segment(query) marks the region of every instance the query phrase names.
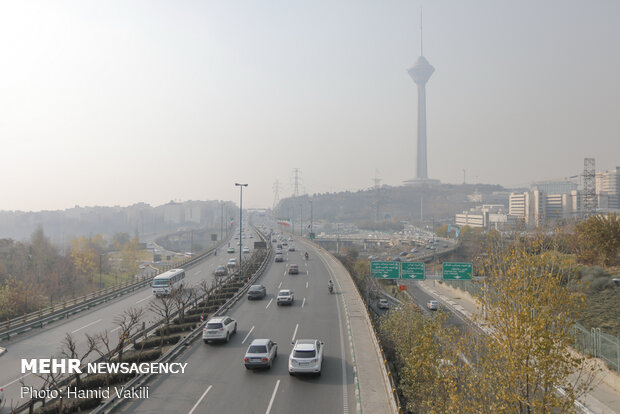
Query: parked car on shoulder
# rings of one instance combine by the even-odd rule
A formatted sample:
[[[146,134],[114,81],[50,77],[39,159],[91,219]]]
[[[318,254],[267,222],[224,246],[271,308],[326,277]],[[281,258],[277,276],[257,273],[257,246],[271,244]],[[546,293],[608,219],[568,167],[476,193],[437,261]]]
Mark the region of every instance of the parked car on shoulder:
[[[254,339],[249,346],[244,357],[244,364],[246,369],[263,368],[271,368],[273,362],[277,356],[277,344],[270,339]]]
[[[237,332],[237,322],[229,316],[223,316],[219,317],[210,318],[203,329],[203,340],[206,344],[210,341],[223,341],[227,342],[230,340],[230,336]]]
[[[265,297],[266,295],[266,287],[263,285],[258,284],[258,285],[251,285],[248,291],[248,299],[261,299]]]
[[[324,342],[317,339],[299,339],[293,343],[293,348],[289,356],[288,369],[290,375],[292,376],[298,374],[308,374],[321,375],[323,355]]]

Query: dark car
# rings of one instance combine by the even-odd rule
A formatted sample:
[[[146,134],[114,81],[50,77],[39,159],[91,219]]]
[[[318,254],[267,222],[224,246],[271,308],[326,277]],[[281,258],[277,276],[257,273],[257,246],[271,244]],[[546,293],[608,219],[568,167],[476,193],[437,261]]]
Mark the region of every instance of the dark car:
[[[266,295],[266,287],[262,285],[258,284],[260,285],[251,285],[248,291],[248,299],[261,299],[265,297]]]
[[[290,264],[288,268],[288,273],[292,275],[293,274],[299,274],[299,268],[297,264]]]
[[[227,269],[223,265],[219,265],[214,272],[215,276],[226,276],[228,273]]]

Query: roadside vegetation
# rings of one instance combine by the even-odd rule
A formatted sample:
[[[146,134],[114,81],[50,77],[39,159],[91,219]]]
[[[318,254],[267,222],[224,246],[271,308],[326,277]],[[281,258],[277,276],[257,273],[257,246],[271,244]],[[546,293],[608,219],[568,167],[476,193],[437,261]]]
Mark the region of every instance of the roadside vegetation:
[[[426,317],[414,304],[402,306],[375,320],[383,348],[390,363],[404,410],[410,413],[531,413],[574,412],[574,402],[590,390],[597,372],[587,359],[569,351],[572,342],[571,327],[575,319],[579,319],[587,303],[578,263],[573,256],[557,250],[552,239],[541,237],[504,240],[497,234],[484,235],[485,251],[477,254],[476,267],[488,278],[477,299],[484,305],[486,318],[482,323],[492,328],[492,335],[484,335],[474,331],[463,332],[449,326],[440,311]],[[352,274],[362,293],[366,298],[372,284],[367,261],[358,259],[353,252],[340,258]]]
[[[35,311],[44,306],[89,293],[100,288],[100,281],[103,286],[113,286],[131,279],[137,273],[140,260],[146,258],[137,240],[124,233],[118,233],[107,241],[100,235],[72,239],[68,251],[61,251],[55,247],[45,235],[42,229],[37,229],[27,244],[8,239],[0,239],[0,320]]]

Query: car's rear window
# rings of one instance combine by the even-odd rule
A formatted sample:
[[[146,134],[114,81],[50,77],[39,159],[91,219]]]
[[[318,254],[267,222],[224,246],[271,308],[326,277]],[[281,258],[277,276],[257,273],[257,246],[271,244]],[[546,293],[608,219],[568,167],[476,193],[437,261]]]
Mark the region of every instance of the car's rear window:
[[[249,290],[252,291],[260,291],[262,290],[262,286],[251,286]]]
[[[218,329],[223,327],[222,323],[208,323],[207,325],[207,329]]]
[[[314,350],[295,350],[293,354],[294,357],[297,358],[314,358],[316,355],[316,351]]]
[[[266,346],[262,345],[253,345],[249,347],[248,352],[249,353],[266,353],[267,351]]]

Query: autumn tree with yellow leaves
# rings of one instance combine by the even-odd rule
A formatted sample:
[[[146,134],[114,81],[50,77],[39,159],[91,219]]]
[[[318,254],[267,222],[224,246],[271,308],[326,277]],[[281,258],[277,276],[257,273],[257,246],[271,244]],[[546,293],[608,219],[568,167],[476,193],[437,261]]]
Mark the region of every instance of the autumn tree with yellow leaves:
[[[573,341],[572,326],[584,303],[583,295],[570,287],[573,273],[572,262],[566,257],[549,248],[541,239],[523,239],[490,251],[488,256],[479,263],[479,273],[486,276],[486,282],[480,300],[486,311],[486,323],[494,333],[487,337],[483,346],[484,355],[480,358],[478,386],[479,402],[475,408],[475,412],[488,413],[507,412],[528,413],[573,412],[575,400],[589,391],[595,373],[586,360],[569,349]]]
[[[541,240],[523,239],[507,245],[498,238],[495,245],[477,265],[476,273],[487,276],[479,300],[485,310],[486,318],[477,321],[489,328],[489,336],[474,330],[459,330],[447,324],[440,312],[432,316],[424,316],[415,307],[407,305],[381,319],[379,331],[386,354],[392,362],[401,395],[407,411],[413,413],[567,413],[574,412],[574,402],[590,390],[596,371],[587,360],[570,349],[572,342],[572,325],[584,303],[582,294],[572,289],[572,262],[546,245]]]

